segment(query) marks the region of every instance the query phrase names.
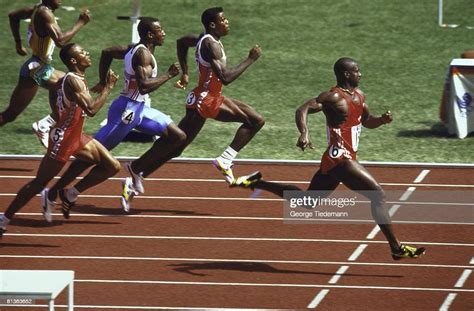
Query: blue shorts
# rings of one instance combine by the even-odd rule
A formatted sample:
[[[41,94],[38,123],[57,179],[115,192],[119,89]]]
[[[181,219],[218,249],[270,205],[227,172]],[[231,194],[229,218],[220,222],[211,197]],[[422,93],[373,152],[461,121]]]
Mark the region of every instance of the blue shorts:
[[[127,135],[131,130],[136,129],[150,135],[162,135],[172,121],[171,117],[164,114],[158,110],[146,106],[144,102],[140,102],[132,100],[124,96],[121,96],[114,100],[109,108],[107,120],[107,124],[99,130],[94,138],[103,144],[108,150],[115,148]]]
[[[51,65],[42,61],[36,56],[33,56],[25,62],[22,66],[20,70],[20,76],[26,78],[30,78],[34,80],[38,85],[44,87],[48,81],[55,70]]]

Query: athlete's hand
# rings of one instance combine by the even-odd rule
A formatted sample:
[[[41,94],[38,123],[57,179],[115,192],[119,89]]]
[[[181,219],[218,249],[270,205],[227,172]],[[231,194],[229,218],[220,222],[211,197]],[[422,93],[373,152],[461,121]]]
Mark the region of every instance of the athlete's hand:
[[[113,88],[115,85],[119,77],[117,74],[110,69],[109,68],[107,75],[107,80],[106,84],[111,88]]]
[[[90,89],[91,92],[96,93],[101,93],[105,87],[107,85],[105,85],[100,82],[98,82],[95,86]]]
[[[90,11],[87,9],[83,9],[85,10],[82,10],[78,19],[78,21],[81,21],[84,25],[88,23],[90,20]]]
[[[16,45],[16,51],[18,55],[25,56],[27,55],[27,50],[22,46],[21,42],[17,42]]]
[[[389,111],[388,111],[383,114],[382,113],[381,119],[383,124],[387,124],[392,122],[393,120],[393,116],[391,112]]]
[[[259,45],[257,44],[250,50],[248,58],[249,58],[255,61],[256,60],[259,58],[262,53],[262,51]]]
[[[309,134],[310,133],[302,133],[298,139],[296,146],[300,148],[303,152],[308,146],[310,149],[314,149],[314,146],[310,139]]]
[[[189,82],[189,78],[188,74],[182,74],[179,80],[175,83],[175,87],[178,88],[185,90]]]
[[[175,63],[171,65],[168,70],[168,75],[171,79],[172,78],[178,75],[180,71],[180,67],[179,63]]]

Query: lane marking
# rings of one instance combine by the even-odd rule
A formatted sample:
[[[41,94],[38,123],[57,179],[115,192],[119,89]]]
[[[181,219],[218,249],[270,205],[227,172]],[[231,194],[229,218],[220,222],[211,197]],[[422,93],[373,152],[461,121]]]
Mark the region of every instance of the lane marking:
[[[385,244],[385,241],[348,240],[342,239],[316,239],[294,238],[272,238],[240,237],[219,237],[197,236],[154,236],[132,235],[104,235],[82,234],[47,234],[25,233],[5,233],[4,236],[17,237],[38,237],[45,238],[43,237],[58,238],[88,238],[134,239],[158,239],[181,240],[213,240],[236,241],[263,241],[286,242],[316,242],[339,243],[362,243],[381,244]],[[419,242],[414,241],[406,243],[445,246],[474,247],[474,244],[460,243],[430,242]]]
[[[417,176],[413,182],[416,183],[421,183],[428,174],[429,174],[430,170],[426,169],[424,170],[422,170],[418,176]]]
[[[456,297],[458,295],[455,293],[448,294],[448,295],[443,303],[440,308],[439,311],[448,311],[450,306]]]
[[[362,253],[368,245],[369,244],[360,244],[350,256],[348,259],[348,261],[353,261],[357,260],[357,259]]]
[[[474,257],[473,257],[470,262],[471,265],[474,264]]]
[[[316,308],[324,298],[329,292],[329,290],[327,289],[323,289],[317,294],[307,307],[308,308]]]
[[[350,267],[346,265],[342,265],[337,271],[336,274],[332,276],[330,280],[327,282],[330,284],[336,284],[343,275],[349,268]]]
[[[399,199],[401,201],[406,201],[413,193],[416,189],[416,187],[409,187],[401,196]]]
[[[464,284],[472,272],[473,271],[469,269],[465,269],[467,270],[464,270],[460,277],[454,286],[454,287],[458,288],[462,288]]]
[[[214,258],[192,258],[170,257],[161,258],[157,257],[122,257],[100,256],[57,256],[51,255],[47,256],[33,255],[0,255],[0,258],[32,259],[51,259],[55,260],[58,259],[62,260],[66,259],[79,260],[113,260],[136,261],[178,261],[201,262],[233,262],[256,263],[289,264],[341,265],[377,266],[390,266],[399,268],[403,268],[407,267],[412,268],[429,268],[462,269],[471,268],[471,266],[451,265],[421,264],[404,264],[388,263],[366,262],[341,262],[319,261],[284,260],[249,259],[236,259]]]

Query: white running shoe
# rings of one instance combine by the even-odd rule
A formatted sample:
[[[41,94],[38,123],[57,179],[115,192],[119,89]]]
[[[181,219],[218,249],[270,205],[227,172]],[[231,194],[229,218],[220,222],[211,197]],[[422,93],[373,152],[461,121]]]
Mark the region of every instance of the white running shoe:
[[[2,237],[4,232],[6,232],[6,226],[8,225],[9,221],[2,213],[0,216],[0,240]]]
[[[52,211],[54,207],[55,203],[55,202],[50,201],[48,198],[49,189],[47,188],[46,188],[41,191],[42,205],[43,211],[43,215],[45,219],[48,223],[51,223],[52,221]]]
[[[133,189],[137,192],[141,194],[142,194],[145,192],[143,182],[144,181],[143,174],[142,172],[138,173],[139,174],[134,173],[131,167],[131,162],[128,162],[126,165],[127,170],[128,170],[133,181]]]
[[[37,121],[32,124],[32,128],[39,140],[42,145],[47,149],[48,148],[49,138],[49,134],[50,130],[49,126],[48,128],[41,127],[39,121]]]
[[[213,160],[212,163],[224,176],[227,182],[231,185],[233,184],[235,180],[232,169],[233,165],[233,163],[232,163],[229,165],[224,164],[219,158],[217,158]]]
[[[129,213],[130,211],[131,206],[130,204],[135,195],[137,194],[133,186],[133,181],[132,177],[126,177],[122,182],[123,190],[122,188],[121,200],[121,204],[123,209],[125,213]]]

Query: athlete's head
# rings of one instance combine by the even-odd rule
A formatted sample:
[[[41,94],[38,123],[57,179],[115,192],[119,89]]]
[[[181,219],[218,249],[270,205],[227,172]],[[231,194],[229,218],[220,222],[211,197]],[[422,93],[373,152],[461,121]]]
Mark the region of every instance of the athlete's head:
[[[207,33],[214,34],[219,37],[223,36],[227,34],[229,30],[229,23],[227,19],[224,14],[223,7],[214,7],[205,10],[202,14],[201,21]]]
[[[161,46],[163,43],[166,35],[160,23],[159,19],[151,17],[141,17],[137,28],[141,41],[149,42],[155,45]]]
[[[348,84],[353,87],[358,87],[362,75],[360,72],[359,67],[356,61],[351,58],[344,57],[339,59],[338,59],[334,65],[334,72],[336,76],[338,84]]]
[[[60,57],[63,62],[71,71],[77,68],[81,70],[85,70],[86,68],[91,66],[91,62],[90,55],[86,50],[77,44],[73,43],[69,43],[62,47],[60,53]]]
[[[43,4],[52,9],[53,11],[57,9],[61,6],[61,0],[42,0],[42,4]]]

